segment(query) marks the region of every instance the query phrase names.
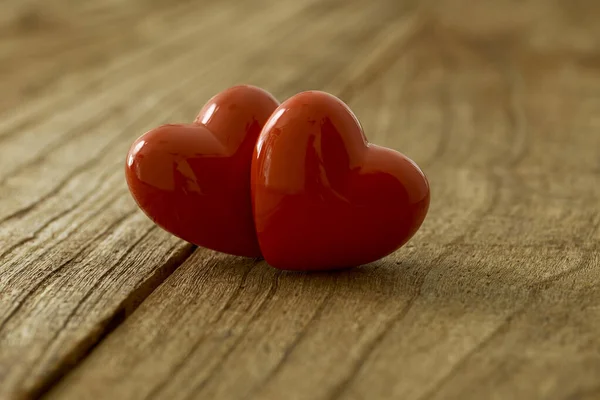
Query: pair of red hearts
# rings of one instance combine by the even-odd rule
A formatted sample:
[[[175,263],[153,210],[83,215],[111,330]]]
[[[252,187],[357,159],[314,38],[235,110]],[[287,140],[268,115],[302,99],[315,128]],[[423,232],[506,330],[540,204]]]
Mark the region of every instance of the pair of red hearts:
[[[312,91],[297,94],[280,105],[276,99],[264,90],[250,86],[235,86],[217,95],[204,106],[193,124],[161,126],[146,133],[133,143],[126,160],[126,176],[130,191],[140,208],[159,226],[186,241],[221,252],[248,257],[263,257],[273,267],[289,270],[320,270],[350,267],[372,262],[393,252],[409,240],[422,224],[429,206],[429,185],[425,176],[416,164],[399,152],[369,144],[356,117],[342,101],[324,92]]]

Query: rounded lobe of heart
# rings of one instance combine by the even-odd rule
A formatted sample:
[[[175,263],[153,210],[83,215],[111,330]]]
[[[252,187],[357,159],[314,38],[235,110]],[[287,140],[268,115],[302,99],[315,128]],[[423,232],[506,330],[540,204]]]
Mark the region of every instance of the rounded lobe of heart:
[[[428,181],[417,165],[402,154],[390,149],[368,144],[358,120],[342,101],[327,93],[311,91],[301,93],[282,103],[267,122],[258,140],[252,162],[252,196],[254,217],[259,242],[265,260],[275,268],[290,270],[324,270],[353,267],[377,260],[397,250],[413,236],[422,224],[429,207],[430,193]]]
[[[279,104],[269,93],[251,86],[236,86],[216,95],[204,106],[193,124],[176,124],[164,125],[146,133],[134,142],[128,153],[126,163],[126,178],[130,191],[140,208],[158,225],[167,231],[191,243],[218,251],[239,256],[261,257],[252,215],[250,193],[250,169],[252,154],[258,136],[266,121]]]

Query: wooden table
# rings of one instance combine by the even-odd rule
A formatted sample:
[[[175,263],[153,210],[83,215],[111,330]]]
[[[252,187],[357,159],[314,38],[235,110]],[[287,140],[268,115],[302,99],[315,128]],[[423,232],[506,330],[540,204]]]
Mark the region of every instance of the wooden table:
[[[62,399],[540,399],[583,400],[600,398],[600,4],[595,0],[402,0],[242,0],[172,2],[165,0],[3,0],[0,15],[0,349],[0,399],[53,398]],[[307,274],[280,272],[261,262],[224,255],[189,245],[155,227],[134,205],[123,178],[124,157],[131,142],[143,132],[164,122],[191,122],[208,97],[238,82],[262,86],[282,100],[302,90],[319,89],[338,95],[355,110],[370,141],[403,151],[423,167],[432,185],[432,206],[422,229],[405,247],[379,262],[344,272]]]

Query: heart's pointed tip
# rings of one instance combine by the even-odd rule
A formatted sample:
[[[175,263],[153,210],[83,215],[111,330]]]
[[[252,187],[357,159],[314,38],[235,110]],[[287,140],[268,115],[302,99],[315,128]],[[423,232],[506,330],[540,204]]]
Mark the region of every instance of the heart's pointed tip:
[[[247,260],[247,261],[260,262],[264,260],[260,251],[255,248],[249,249],[251,248],[240,249],[242,248],[230,248],[232,249],[221,247],[204,247],[215,252]],[[197,247],[203,247],[202,245]]]
[[[309,252],[304,254],[297,254],[296,257],[287,257],[283,254],[279,254],[275,251],[264,256],[264,260],[267,265],[273,268],[284,272],[295,273],[334,273],[352,270],[362,267],[380,259],[370,260],[334,260],[326,255],[317,256],[317,255]],[[272,247],[266,250],[273,250]]]
[[[275,269],[279,270],[283,272],[292,273],[301,273],[305,274],[308,273],[312,274],[325,273],[338,273],[358,268],[363,265],[349,266],[328,266],[292,265],[272,265],[267,262],[267,266],[268,265]]]

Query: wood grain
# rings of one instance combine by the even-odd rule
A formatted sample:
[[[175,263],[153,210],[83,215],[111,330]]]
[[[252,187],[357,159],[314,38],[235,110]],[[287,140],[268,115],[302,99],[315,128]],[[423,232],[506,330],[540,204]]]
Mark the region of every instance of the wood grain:
[[[0,17],[0,68],[5,96],[0,99],[0,304],[0,398],[166,399],[592,399],[600,396],[600,68],[600,6],[593,1],[531,0],[522,2],[458,0],[426,1],[196,1],[143,0],[102,2],[6,1]],[[282,99],[304,89],[328,90],[349,103],[361,121],[370,141],[399,149],[422,165],[432,185],[432,205],[424,226],[410,244],[383,260],[348,272],[316,274],[284,273],[258,261],[241,259],[191,247],[153,226],[132,203],[123,180],[122,163],[129,144],[142,132],[161,123],[191,120],[207,98],[226,87],[241,82],[263,86]]]

